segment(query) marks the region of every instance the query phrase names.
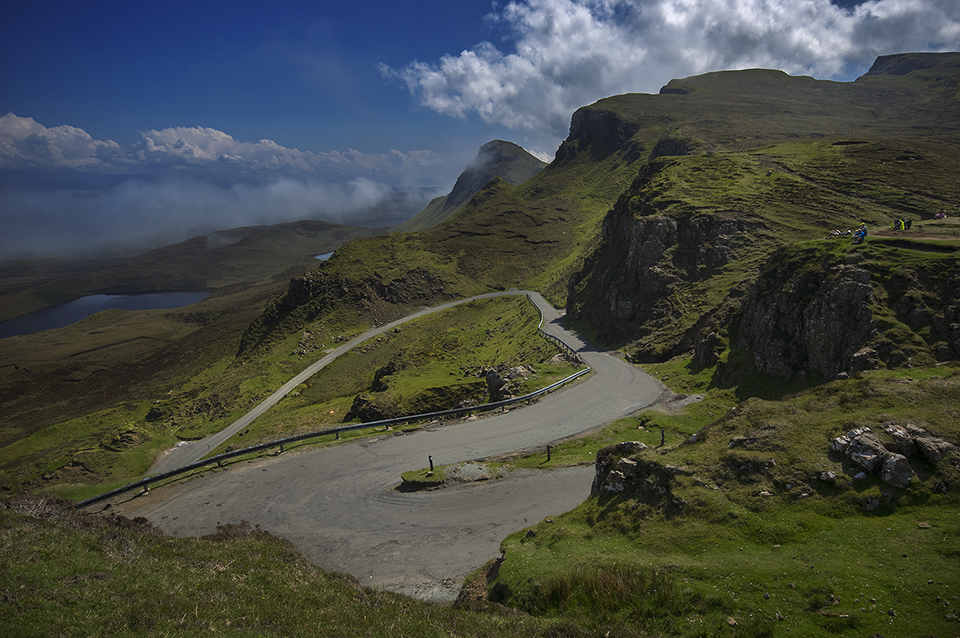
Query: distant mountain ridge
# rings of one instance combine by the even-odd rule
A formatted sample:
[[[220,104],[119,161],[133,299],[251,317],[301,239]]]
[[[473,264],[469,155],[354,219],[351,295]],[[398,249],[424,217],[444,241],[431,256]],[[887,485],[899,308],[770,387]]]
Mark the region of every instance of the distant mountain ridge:
[[[566,312],[562,321],[586,339],[639,363],[665,383],[662,403],[616,423],[592,440],[611,447],[584,448],[590,434],[570,445],[596,461],[596,487],[580,507],[508,536],[495,563],[477,571],[479,599],[562,621],[569,635],[749,635],[881,635],[945,635],[955,635],[956,607],[943,592],[957,591],[956,513],[960,507],[960,267],[960,54],[905,54],[881,58],[855,82],[833,82],[766,69],[715,72],[671,81],[658,93],[611,96],[577,110],[554,161],[525,180],[509,170],[528,163],[517,146],[492,141],[449,193],[397,229],[421,231],[350,236],[351,230],[303,226],[225,231],[136,258],[152,285],[204,281],[215,293],[190,310],[97,316],[59,332],[0,340],[0,435],[0,489],[14,494],[50,490],[77,497],[145,471],[143,460],[179,439],[204,437],[350,335],[437,303],[510,288],[535,290]],[[302,386],[234,444],[244,446],[343,420],[358,398],[386,407],[457,401],[456,385],[476,382],[475,367],[515,363],[487,341],[521,332],[513,314],[492,310],[470,330],[457,318],[402,353],[403,329],[368,345],[369,361]],[[47,578],[57,602],[81,589],[70,577]],[[48,286],[19,294],[38,304],[60,292]],[[869,237],[854,245],[842,231],[867,224]],[[329,261],[312,260],[321,240],[337,245]],[[302,600],[277,589],[268,603]],[[457,360],[444,370],[437,364],[450,354]],[[147,620],[164,614],[148,607]]]
[[[512,185],[518,185],[533,176],[548,165],[514,143],[498,140],[494,140],[483,145],[475,158],[460,175],[450,193],[432,200],[425,209],[417,215],[393,228],[392,231],[405,232],[427,229],[447,219],[468,203],[485,186],[495,178],[500,178]]]

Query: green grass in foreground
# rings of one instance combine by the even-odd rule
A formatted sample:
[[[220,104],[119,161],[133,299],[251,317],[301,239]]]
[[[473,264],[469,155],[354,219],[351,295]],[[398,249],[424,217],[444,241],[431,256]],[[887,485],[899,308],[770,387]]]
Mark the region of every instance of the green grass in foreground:
[[[165,536],[142,519],[76,514],[71,503],[40,496],[17,496],[0,502],[0,635],[19,638],[57,636],[207,636],[219,633],[241,636],[283,635],[370,636],[587,636],[570,623],[545,620],[491,608],[487,613],[452,609],[362,587],[351,576],[324,573],[304,559],[290,543],[246,524],[220,526],[217,533],[207,537],[177,539]]]
[[[749,400],[698,433],[699,443],[649,449],[633,457],[655,473],[670,465],[665,495],[639,483],[621,493],[596,494],[575,510],[512,535],[502,543],[505,559],[489,592],[492,599],[545,618],[561,618],[612,635],[714,636],[845,635],[949,636],[957,633],[960,596],[960,507],[955,486],[944,493],[935,485],[955,485],[960,475],[954,456],[935,466],[914,458],[917,475],[906,489],[890,488],[875,477],[855,480],[829,452],[829,440],[856,426],[868,425],[881,432],[883,422],[912,422],[952,442],[960,436],[960,374],[954,365],[906,371],[881,371],[799,392],[778,401]],[[730,446],[735,436],[757,439],[747,446]],[[835,471],[835,484],[817,479],[821,471]],[[863,507],[873,498],[881,505],[867,512]]]
[[[541,617],[566,620],[601,633],[622,636],[707,636],[850,635],[947,636],[960,625],[960,504],[954,491],[934,489],[937,484],[955,485],[960,475],[953,456],[935,466],[915,457],[916,476],[907,489],[890,488],[875,477],[855,480],[829,452],[829,440],[854,427],[868,425],[880,432],[885,422],[913,422],[950,441],[960,437],[960,371],[953,365],[903,371],[881,371],[796,392],[778,400],[749,400],[733,409],[729,393],[712,388],[703,400],[677,413],[650,410],[582,437],[552,446],[550,462],[543,449],[507,459],[484,461],[488,475],[495,478],[514,468],[540,469],[592,462],[599,450],[618,441],[639,440],[652,447],[633,458],[642,463],[677,468],[664,499],[638,488],[594,496],[572,511],[511,535],[502,544],[505,559],[488,591],[490,599]],[[705,390],[713,370],[691,374],[688,362],[677,360],[646,368],[687,391]],[[746,448],[729,445],[734,437],[756,437],[759,441]],[[686,502],[681,511],[671,510],[663,501],[678,498]],[[816,478],[826,469],[839,477],[833,485]],[[678,445],[696,431],[701,443]],[[874,498],[881,506],[868,512],[863,505]],[[659,448],[660,426],[667,432],[666,445]],[[783,397],[785,389],[777,386],[767,393]],[[449,474],[452,468],[439,466],[435,471]],[[413,478],[426,470],[408,472]]]

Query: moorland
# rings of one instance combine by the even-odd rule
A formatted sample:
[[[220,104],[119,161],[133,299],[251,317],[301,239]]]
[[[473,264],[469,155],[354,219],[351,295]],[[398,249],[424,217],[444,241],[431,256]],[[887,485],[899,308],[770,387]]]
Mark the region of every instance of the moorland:
[[[764,69],[722,72],[671,81],[656,95],[616,95],[578,110],[553,162],[521,182],[493,176],[464,205],[410,231],[359,234],[301,225],[249,234],[212,252],[198,241],[102,265],[22,264],[5,269],[1,293],[12,315],[91,291],[206,288],[212,296],[184,310],[100,314],[61,330],[0,340],[3,598],[1,625],[8,635],[127,633],[329,633],[333,635],[833,635],[950,636],[960,628],[960,451],[960,189],[954,175],[960,155],[960,53],[886,55],[855,82],[827,82]],[[167,538],[146,520],[76,513],[73,502],[142,476],[165,448],[219,430],[336,343],[425,305],[513,287],[538,291],[567,313],[567,325],[654,375],[678,395],[704,395],[679,409],[649,409],[556,447],[553,464],[596,463],[592,495],[577,508],[506,537],[498,560],[477,570],[450,609],[364,588],[351,577],[323,572],[303,559],[292,545],[250,525],[225,526],[211,537]],[[537,316],[522,305],[485,305],[422,327],[416,339],[360,353],[307,385],[245,435],[245,444],[345,420],[359,399],[385,416],[468,401],[483,369],[542,364],[557,353],[534,335]],[[503,459],[502,472],[541,467],[541,459],[519,454]],[[863,244],[841,234],[862,224],[870,229]],[[315,265],[307,255],[334,250],[333,258]]]

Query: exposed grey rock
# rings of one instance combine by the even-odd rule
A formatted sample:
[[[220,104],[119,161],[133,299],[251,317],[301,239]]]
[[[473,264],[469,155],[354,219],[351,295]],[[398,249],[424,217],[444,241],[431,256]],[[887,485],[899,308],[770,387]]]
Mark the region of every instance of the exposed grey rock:
[[[492,403],[507,399],[513,396],[511,387],[506,378],[505,380],[495,368],[489,368],[484,370],[483,375],[487,385],[489,400]]]
[[[515,366],[517,367],[510,368],[507,374],[507,376],[510,380],[520,378],[525,379],[535,374],[534,370],[525,366]]]
[[[850,444],[850,437],[843,435],[832,440],[830,444],[830,448],[832,452],[838,453],[842,454]]]
[[[906,488],[910,480],[915,474],[907,458],[901,454],[889,453],[883,460],[881,467],[881,477],[883,481],[895,487],[902,488]]]
[[[849,363],[849,371],[854,373],[869,370],[878,369],[880,362],[880,357],[875,349],[868,347],[863,347],[851,356]]]
[[[715,365],[719,359],[720,349],[722,342],[721,338],[715,331],[711,331],[698,337],[694,345],[694,349],[693,362],[698,365],[709,367]]]
[[[914,456],[917,452],[916,445],[912,437],[903,426],[896,424],[887,424],[884,430],[894,441],[893,449],[899,452],[908,458]]]
[[[604,448],[597,453],[597,458],[592,493],[595,494],[628,492],[643,502],[658,508],[662,508],[667,515],[675,515],[687,506],[687,501],[672,494],[671,488],[675,476],[679,474],[691,475],[689,470],[679,466],[665,465],[654,459],[646,458],[638,453],[648,448],[642,443],[633,441],[621,443]]]
[[[930,463],[937,464],[950,452],[957,450],[956,446],[944,440],[934,436],[925,430],[913,424],[907,424],[906,429],[911,435],[918,450]]]
[[[858,371],[876,366],[880,358],[866,346],[876,329],[869,303],[872,295],[869,273],[855,265],[841,264],[826,272],[802,273],[792,280],[793,273],[783,273],[776,285],[753,289],[745,304],[740,329],[740,345],[753,351],[754,366],[762,373],[787,378],[797,377],[801,372],[814,372],[833,379],[841,371]]]
[[[602,485],[601,489],[612,492],[621,492],[625,490],[627,485],[627,480],[625,474],[615,470],[608,473]]]
[[[869,473],[876,473],[887,451],[874,433],[865,427],[863,431],[850,437],[850,442],[845,451],[846,457]]]
[[[882,480],[893,487],[905,488],[916,474],[910,462],[911,457],[921,455],[931,463],[936,464],[946,456],[957,450],[956,446],[931,434],[922,428],[910,423],[903,425],[895,423],[887,423],[883,431],[892,438],[892,443],[884,445],[876,434],[867,427],[857,428],[832,440],[829,446],[832,452],[843,455],[846,460],[860,467],[863,471],[856,474],[854,479],[861,479],[873,474],[879,474]]]
[[[617,470],[625,476],[632,476],[634,477],[638,475],[638,465],[636,461],[630,458],[622,458],[617,464]]]
[[[819,473],[818,477],[821,481],[832,484],[836,483],[837,477],[835,472],[831,471],[824,471]]]

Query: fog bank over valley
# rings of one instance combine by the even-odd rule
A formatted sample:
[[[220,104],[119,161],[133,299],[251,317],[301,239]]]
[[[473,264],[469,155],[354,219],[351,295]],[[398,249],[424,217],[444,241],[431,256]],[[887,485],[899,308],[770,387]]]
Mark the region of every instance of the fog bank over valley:
[[[418,213],[432,198],[447,190],[456,176],[453,164],[429,151],[372,155],[357,151],[316,153],[284,148],[266,139],[252,144],[238,141],[226,133],[207,128],[177,128],[143,133],[141,140],[126,149],[111,141],[96,140],[79,128],[68,126],[50,127],[10,113],[0,118],[0,202],[5,228],[0,241],[0,259],[146,249],[221,229],[308,219],[376,228],[395,225]]]

